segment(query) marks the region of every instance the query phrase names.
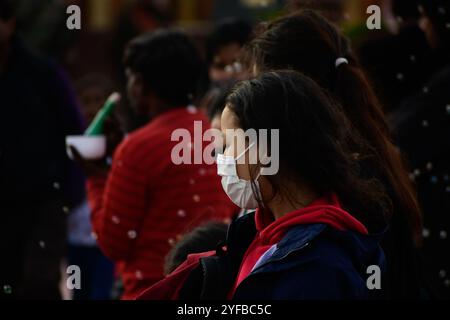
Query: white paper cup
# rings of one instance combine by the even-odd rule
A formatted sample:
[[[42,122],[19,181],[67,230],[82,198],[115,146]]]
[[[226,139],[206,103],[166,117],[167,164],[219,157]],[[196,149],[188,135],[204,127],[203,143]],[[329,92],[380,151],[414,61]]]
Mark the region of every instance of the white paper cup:
[[[83,158],[87,160],[96,160],[100,159],[104,157],[106,153],[106,138],[104,135],[94,136],[90,136],[81,135],[77,136],[67,136],[66,141],[67,153],[70,159],[74,159],[70,146],[75,147]]]

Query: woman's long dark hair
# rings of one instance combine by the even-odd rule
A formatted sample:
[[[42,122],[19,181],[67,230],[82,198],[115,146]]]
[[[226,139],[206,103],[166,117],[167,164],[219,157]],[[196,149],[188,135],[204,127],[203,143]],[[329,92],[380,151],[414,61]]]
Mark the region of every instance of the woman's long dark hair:
[[[350,47],[348,40],[330,23],[323,17],[311,10],[305,10],[269,23],[264,23],[259,26],[256,36],[247,46],[244,55],[244,61],[251,70],[255,68],[259,72],[281,69],[290,69],[299,71],[310,77],[326,90],[342,105],[347,116],[351,123],[365,139],[371,143],[371,154],[366,163],[368,171],[379,177],[385,185],[392,202],[395,214],[403,215],[413,233],[416,243],[420,243],[422,223],[420,210],[414,186],[408,175],[407,169],[399,152],[392,142],[388,126],[382,109],[376,96]],[[335,62],[340,57],[346,58],[349,62],[336,67]]]
[[[311,79],[297,72],[284,70],[286,71],[266,72],[254,79],[240,83],[228,97],[227,104],[237,117],[240,127],[245,130],[252,129],[279,129],[279,172],[273,176],[267,176],[275,195],[279,195],[285,201],[294,201],[284,186],[292,184],[301,188],[306,186],[320,196],[335,192],[349,212],[370,230],[379,230],[385,225],[384,208],[380,208],[389,202],[381,182],[376,179],[366,179],[361,172],[361,164],[367,156],[366,140],[360,137],[356,129],[351,126],[341,106],[325,94],[323,89]]]

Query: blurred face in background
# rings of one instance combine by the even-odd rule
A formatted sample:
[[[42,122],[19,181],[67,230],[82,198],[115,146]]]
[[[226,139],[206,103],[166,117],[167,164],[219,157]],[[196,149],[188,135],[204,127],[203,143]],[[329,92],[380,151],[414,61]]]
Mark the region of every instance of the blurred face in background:
[[[163,104],[161,100],[157,98],[151,89],[146,86],[141,75],[128,68],[126,69],[127,83],[127,94],[133,116],[132,116],[135,127],[140,127],[144,125],[158,114],[163,108]]]
[[[215,82],[221,82],[233,79],[237,79],[238,80],[243,79],[242,67],[238,60],[239,59],[242,47],[239,43],[230,43],[219,48],[213,57],[213,61],[209,71],[211,80]]]
[[[130,69],[126,69],[127,85],[127,93],[130,105],[134,112],[139,115],[144,114],[146,110],[145,105],[143,89],[143,81],[141,76]]]
[[[100,85],[96,86],[92,86],[84,88],[79,94],[80,100],[82,104],[83,115],[89,123],[93,120],[97,113],[102,107],[108,96],[108,91]]]

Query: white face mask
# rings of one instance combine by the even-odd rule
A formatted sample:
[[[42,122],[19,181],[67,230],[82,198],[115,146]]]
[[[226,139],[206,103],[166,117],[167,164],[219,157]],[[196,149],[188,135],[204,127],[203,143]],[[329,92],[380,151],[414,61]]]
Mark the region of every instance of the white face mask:
[[[224,190],[234,204],[243,209],[256,209],[259,205],[251,186],[251,181],[244,180],[239,178],[236,167],[238,158],[239,159],[255,144],[252,144],[240,155],[236,158],[229,156],[225,156],[222,154],[218,154],[217,157],[218,175],[222,177],[222,185]],[[260,194],[260,187],[258,182],[259,174],[255,181],[256,191]]]

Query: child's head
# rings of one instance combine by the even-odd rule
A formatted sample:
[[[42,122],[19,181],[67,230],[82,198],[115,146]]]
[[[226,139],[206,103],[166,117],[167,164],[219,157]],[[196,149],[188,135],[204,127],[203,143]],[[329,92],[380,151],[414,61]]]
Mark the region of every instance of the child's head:
[[[164,269],[164,274],[169,274],[173,271],[186,260],[189,254],[207,252],[216,249],[221,242],[225,241],[228,228],[228,225],[220,222],[209,222],[197,228],[183,236],[166,257]]]
[[[220,82],[227,81],[234,78],[239,78],[241,71],[239,60],[242,48],[250,38],[252,31],[252,27],[244,21],[236,19],[226,19],[220,23],[209,37],[207,43],[207,58],[209,66],[209,72],[211,80],[215,82]]]
[[[108,79],[108,78],[100,74],[89,74],[77,80],[76,87],[78,96],[80,100],[81,105],[83,114],[88,122],[92,121],[97,113],[102,107],[108,97],[112,91],[112,83]]]

